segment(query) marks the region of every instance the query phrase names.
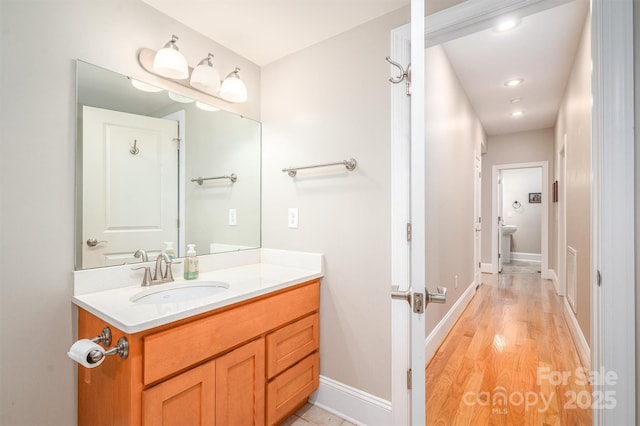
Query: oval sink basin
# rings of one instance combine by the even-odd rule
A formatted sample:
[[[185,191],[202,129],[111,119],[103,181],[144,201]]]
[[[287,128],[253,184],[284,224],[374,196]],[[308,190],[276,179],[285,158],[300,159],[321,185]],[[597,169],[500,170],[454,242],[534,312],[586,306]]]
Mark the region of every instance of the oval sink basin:
[[[507,235],[515,233],[517,230],[517,226],[515,225],[503,225],[502,228],[504,234]]]
[[[194,281],[185,283],[171,284],[166,284],[167,287],[162,288],[145,290],[132,296],[130,300],[135,303],[144,304],[161,304],[181,302],[200,298],[207,297],[225,292],[230,287],[227,283],[216,281]]]

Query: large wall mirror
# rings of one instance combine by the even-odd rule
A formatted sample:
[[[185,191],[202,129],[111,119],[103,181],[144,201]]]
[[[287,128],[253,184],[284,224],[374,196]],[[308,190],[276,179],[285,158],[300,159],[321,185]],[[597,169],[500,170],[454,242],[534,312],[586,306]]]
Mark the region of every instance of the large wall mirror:
[[[194,101],[178,93],[168,92],[85,62],[77,61],[77,107],[76,270],[140,262],[144,253],[151,260],[170,243],[179,257],[184,257],[187,244],[195,244],[198,254],[224,252],[260,247],[261,159],[261,124],[253,120]]]

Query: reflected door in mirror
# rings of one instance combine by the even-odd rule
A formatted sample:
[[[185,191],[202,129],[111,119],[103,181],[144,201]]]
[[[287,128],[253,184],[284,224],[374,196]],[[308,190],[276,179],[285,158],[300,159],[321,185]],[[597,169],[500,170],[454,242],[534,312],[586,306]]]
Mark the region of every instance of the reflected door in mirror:
[[[164,241],[177,241],[178,231],[178,198],[167,194],[177,194],[178,177],[178,123],[174,121],[84,106],[83,111],[83,167],[82,194],[83,200],[82,229],[82,268],[89,268],[138,262],[132,255],[137,249],[144,249],[150,256],[161,252]]]

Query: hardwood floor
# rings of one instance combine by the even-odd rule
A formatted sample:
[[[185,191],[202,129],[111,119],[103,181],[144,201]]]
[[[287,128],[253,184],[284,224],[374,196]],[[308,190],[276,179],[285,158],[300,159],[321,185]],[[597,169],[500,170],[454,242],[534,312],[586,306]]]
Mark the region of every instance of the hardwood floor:
[[[550,281],[541,279],[538,274],[515,274],[489,275],[483,274],[483,284],[426,368],[427,425],[591,425],[591,390],[562,314],[562,299],[557,296]]]

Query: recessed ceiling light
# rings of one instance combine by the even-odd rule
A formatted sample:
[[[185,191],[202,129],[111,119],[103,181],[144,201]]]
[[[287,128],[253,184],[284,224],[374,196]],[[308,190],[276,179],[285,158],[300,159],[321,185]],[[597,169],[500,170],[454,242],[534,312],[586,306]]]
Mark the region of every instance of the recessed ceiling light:
[[[511,98],[510,101],[512,104],[518,103],[522,101],[522,98],[520,97],[514,97],[516,98]]]
[[[497,32],[504,32],[515,28],[519,25],[520,21],[521,20],[515,19],[509,19],[499,23],[498,25],[494,27],[494,31]]]
[[[505,82],[504,85],[508,87],[515,87],[521,85],[524,81],[524,79],[520,78],[516,79],[512,79]]]
[[[513,117],[519,117],[523,115],[524,115],[524,111],[518,110],[519,111],[514,111],[509,114]]]

